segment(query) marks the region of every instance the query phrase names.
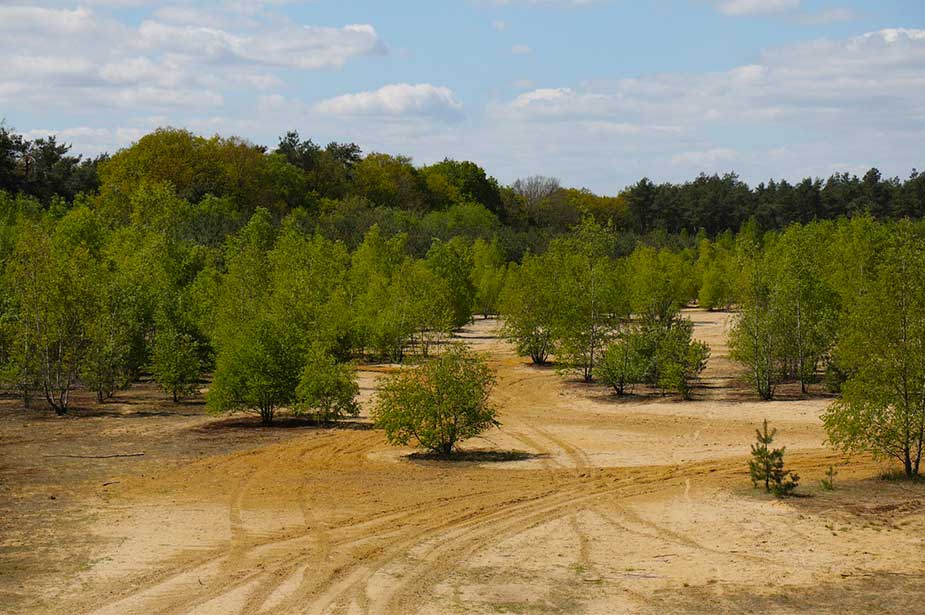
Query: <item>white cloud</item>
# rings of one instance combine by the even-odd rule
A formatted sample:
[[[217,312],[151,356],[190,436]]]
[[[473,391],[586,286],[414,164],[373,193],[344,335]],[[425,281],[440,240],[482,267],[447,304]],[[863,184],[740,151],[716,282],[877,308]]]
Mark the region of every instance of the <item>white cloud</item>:
[[[562,5],[585,6],[606,1],[607,0],[493,0],[495,4],[502,5],[527,4],[528,5]]]
[[[858,17],[857,13],[851,9],[843,8],[832,8],[813,13],[808,12],[799,17],[799,22],[805,25],[823,25],[845,21],[850,21]]]
[[[698,166],[712,166],[719,162],[727,162],[734,161],[737,156],[737,152],[729,148],[712,148],[707,150],[695,151],[687,151],[674,154],[671,158],[672,163],[677,165]]]
[[[722,72],[694,74],[663,74],[621,80],[592,89],[575,90],[567,87],[538,89],[524,93],[494,108],[495,113],[522,118],[629,117],[652,119],[669,117],[690,122],[706,119],[727,122],[769,120],[790,121],[810,127],[846,121],[893,124],[920,118],[925,114],[925,73],[920,70],[925,63],[925,30],[896,29],[873,32],[841,42],[822,40],[768,51],[762,54],[759,62]]]
[[[209,11],[209,5],[179,5],[162,8],[136,26],[86,8],[72,9],[35,6],[0,6],[0,52],[5,58],[4,70],[0,72],[0,104],[11,109],[55,106],[104,108],[137,106],[141,108],[216,107],[224,104],[225,94],[235,89],[266,90],[280,85],[279,71],[335,69],[360,56],[385,53],[385,47],[373,26],[364,24],[324,27],[299,25],[285,18],[260,12],[264,3],[246,3],[222,12]]]
[[[529,46],[521,44],[512,46],[511,52],[516,55],[524,55],[529,54],[533,51]]]
[[[450,118],[457,117],[462,109],[462,105],[453,91],[446,87],[432,85],[428,83],[416,84],[399,83],[384,86],[376,90],[343,95],[321,101],[314,105],[313,109],[320,113],[334,115],[416,116],[425,116]]]
[[[753,180],[779,174],[794,177],[880,163],[900,174],[920,160],[920,148],[915,142],[925,134],[925,30],[889,29],[839,41],[825,39],[768,50],[753,63],[718,72],[651,75],[581,86],[532,89],[490,106],[489,113],[502,138],[523,148],[497,163],[513,170],[510,175],[530,174],[530,165],[549,168],[542,160],[560,159],[566,167],[574,165],[576,176],[626,178],[656,174],[659,168],[668,178],[681,179],[701,170],[722,172],[734,167]],[[769,159],[767,151],[747,145],[754,141],[773,144],[768,150],[787,145],[793,156]],[[567,179],[566,169],[554,173]],[[754,139],[740,139],[742,134],[754,135]],[[581,171],[582,155],[588,168]]]
[[[496,20],[492,21],[491,25],[493,29],[499,32],[506,30],[507,26],[506,22],[502,20]]]
[[[722,14],[733,16],[742,16],[776,14],[785,13],[799,9],[801,4],[801,0],[722,0],[717,3],[717,8]]]

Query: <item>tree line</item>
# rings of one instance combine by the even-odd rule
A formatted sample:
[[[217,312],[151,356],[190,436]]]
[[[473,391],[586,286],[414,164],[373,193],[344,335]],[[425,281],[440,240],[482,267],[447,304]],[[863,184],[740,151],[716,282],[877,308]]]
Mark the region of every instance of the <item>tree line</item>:
[[[610,385],[621,395],[640,385],[690,398],[709,354],[681,309],[695,301],[707,309],[736,308],[729,348],[758,396],[770,400],[783,383],[794,382],[805,392],[819,383],[841,396],[824,417],[832,443],[899,459],[908,474],[918,474],[925,435],[925,246],[922,221],[890,219],[917,211],[860,204],[915,202],[920,175],[904,182],[838,179],[855,207],[816,210],[811,219],[780,228],[787,215],[770,224],[748,208],[695,234],[663,222],[639,226],[640,219],[660,220],[633,191],[609,198],[563,189],[553,180],[534,176],[504,188],[473,163],[449,161],[419,168],[399,157],[362,153],[352,144],[315,145],[291,133],[271,152],[235,138],[203,139],[181,130],[161,129],[110,157],[83,162],[56,145],[50,149],[68,160],[40,177],[33,175],[48,142],[29,143],[4,130],[3,172],[0,201],[0,380],[29,403],[39,397],[61,414],[68,411],[75,386],[90,388],[101,402],[147,373],[175,400],[191,394],[210,373],[208,404],[214,411],[251,411],[269,423],[279,407],[329,420],[356,413],[353,359],[399,362],[428,355],[475,314],[504,316],[504,333],[524,356]],[[740,211],[702,186],[715,182],[701,178],[702,204]],[[71,194],[55,187],[64,175],[83,187]]]
[[[258,207],[266,208],[277,222],[298,208],[310,212],[314,227],[330,239],[343,241],[354,250],[371,227],[377,224],[388,236],[404,232],[415,255],[423,256],[434,237],[498,238],[508,260],[520,260],[526,252],[542,253],[551,241],[590,215],[602,223],[612,223],[623,235],[620,248],[627,254],[639,239],[653,245],[694,246],[698,232],[712,237],[751,222],[763,230],[780,230],[792,223],[868,214],[879,220],[925,216],[925,176],[914,170],[907,179],[886,178],[874,167],[861,177],[838,172],[826,179],[807,178],[795,183],[771,180],[751,188],[734,174],[702,175],[684,183],[654,183],[646,178],[612,196],[597,195],[587,190],[563,187],[555,178],[540,176],[522,178],[505,187],[474,162],[449,160],[416,167],[408,157],[373,152],[365,155],[356,144],[332,142],[323,147],[293,131],[282,137],[273,149],[232,137],[202,138],[184,130],[161,128],[145,136],[128,148],[88,160],[68,153],[70,148],[52,136],[31,141],[0,124],[0,190],[34,197],[45,207],[70,206],[80,194],[93,196],[114,219],[128,220],[132,195],[156,184],[169,184],[177,197],[199,212],[198,236],[215,244],[244,225]]]

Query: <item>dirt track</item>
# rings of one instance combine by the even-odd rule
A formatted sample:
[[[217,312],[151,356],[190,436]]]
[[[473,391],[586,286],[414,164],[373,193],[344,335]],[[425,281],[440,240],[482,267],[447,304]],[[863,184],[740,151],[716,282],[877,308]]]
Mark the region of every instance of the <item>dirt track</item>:
[[[824,448],[819,415],[829,401],[821,397],[761,403],[752,400],[725,355],[725,315],[691,312],[698,336],[710,343],[714,355],[694,403],[648,395],[619,400],[603,388],[570,383],[552,370],[528,366],[495,337],[496,322],[479,321],[463,334],[475,348],[488,354],[498,372],[502,428],[466,444],[471,454],[462,462],[413,461],[361,421],[339,429],[255,430],[191,412],[185,417],[146,417],[114,437],[149,450],[144,460],[97,460],[76,471],[83,481],[67,490],[58,517],[42,514],[55,475],[40,485],[14,468],[35,465],[42,435],[4,422],[5,447],[5,492],[18,503],[4,528],[3,554],[15,554],[17,565],[1,568],[10,611],[61,613],[565,613],[767,611],[866,612],[876,603],[880,612],[914,612],[925,592],[923,486],[875,479],[881,467],[865,459],[848,460]],[[777,501],[751,491],[744,465],[755,427],[766,415],[781,430],[780,440],[811,497]],[[28,554],[30,536],[38,553],[57,554],[55,576],[39,574]],[[829,464],[839,467],[839,491],[822,493],[816,486]],[[367,403],[379,372],[366,371],[361,382]],[[87,418],[68,421],[61,429],[86,430]],[[102,417],[100,428],[116,419]]]

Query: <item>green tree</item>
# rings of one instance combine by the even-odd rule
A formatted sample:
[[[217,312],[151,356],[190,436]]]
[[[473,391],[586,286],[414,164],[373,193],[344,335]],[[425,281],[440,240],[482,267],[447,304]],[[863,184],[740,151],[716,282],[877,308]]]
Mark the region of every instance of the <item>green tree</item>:
[[[779,448],[771,448],[777,429],[769,431],[767,422],[765,418],[762,430],[756,430],[756,443],[751,446],[752,458],[749,462],[749,469],[752,482],[755,488],[763,484],[765,491],[779,497],[791,494],[798,485],[799,481],[798,475],[784,468],[784,459],[785,447]]]
[[[473,261],[472,278],[476,290],[475,299],[476,309],[482,313],[485,318],[498,312],[498,307],[502,290],[504,286],[505,266],[503,254],[496,238],[489,243],[481,239],[476,240],[472,247]]]
[[[660,389],[679,392],[684,399],[690,399],[692,391],[692,381],[705,369],[710,353],[709,347],[703,342],[692,339],[693,323],[688,319],[679,317],[667,328],[656,331],[657,338],[655,356],[658,374],[656,384]]]
[[[595,366],[616,326],[627,312],[625,298],[620,292],[620,272],[610,256],[613,250],[613,233],[586,217],[568,236],[555,240],[550,247],[549,256],[553,267],[544,274],[553,276],[556,286],[553,332],[556,346],[556,359],[562,368],[579,371],[586,383],[592,381]]]
[[[303,355],[300,345],[290,329],[283,323],[262,319],[256,322],[240,322],[236,334],[224,340],[218,348],[214,378],[207,396],[207,407],[215,413],[241,412],[258,414],[264,424],[270,424],[279,408],[290,404],[296,400],[296,392],[303,366]]]
[[[95,310],[94,283],[100,273],[93,236],[68,233],[76,226],[62,221],[53,233],[38,224],[24,224],[8,269],[10,284],[16,300],[16,313],[13,332],[13,344],[10,350],[10,370],[22,385],[36,384],[50,406],[59,414],[64,414],[69,410],[70,394],[82,371],[90,341],[89,328]],[[68,216],[69,222],[75,222],[87,212],[76,212]]]
[[[618,395],[624,395],[628,389],[634,385],[646,382],[646,378],[649,367],[650,360],[644,353],[645,341],[640,332],[626,330],[621,332],[611,344],[607,346],[598,369],[599,376],[602,381],[612,387]]]
[[[743,273],[741,287],[738,293],[740,300],[740,310],[734,321],[729,339],[730,357],[748,367],[747,378],[763,400],[773,399],[775,389],[781,378],[780,359],[782,342],[780,338],[782,333],[776,326],[778,307],[775,301],[776,297],[772,290],[769,268],[765,257],[756,247],[752,247],[740,260],[740,269]]]
[[[626,266],[628,273],[627,283],[630,294],[632,313],[638,317],[654,321],[671,321],[677,312],[688,303],[693,296],[693,267],[685,256],[667,249],[657,250],[645,245],[637,247],[627,260]]]
[[[549,275],[547,267],[547,258],[526,255],[521,265],[512,265],[507,275],[500,301],[500,310],[503,320],[502,335],[514,345],[519,355],[530,357],[534,364],[544,365],[554,348],[553,328],[555,324],[556,296],[553,276]]]
[[[324,423],[350,416],[359,415],[359,406],[356,400],[359,390],[356,380],[355,367],[346,363],[340,363],[320,346],[315,346],[310,350],[296,390],[296,398],[297,402],[294,406],[296,413],[310,413],[318,420]]]
[[[452,320],[454,328],[460,328],[469,322],[472,318],[476,289],[472,279],[472,274],[474,265],[471,247],[460,237],[455,237],[447,242],[436,241],[427,253],[426,262],[433,272],[446,283],[445,287],[449,294],[448,299],[452,309]]]
[[[495,408],[490,404],[489,398],[495,379],[491,369],[484,360],[460,345],[456,345],[437,358],[418,367],[405,369],[387,378],[380,390],[373,415],[376,425],[384,430],[390,443],[404,446],[413,442],[432,452],[446,456],[452,453],[458,442],[477,435],[490,428],[498,425]]]
[[[808,382],[814,381],[819,365],[828,354],[834,342],[839,311],[838,296],[824,275],[824,269],[829,259],[828,245],[833,232],[830,225],[818,223],[806,226],[790,226],[768,250],[773,282],[771,300],[776,307],[775,328],[780,334],[780,352],[785,371],[798,379],[805,394]]]
[[[198,342],[190,334],[183,331],[167,318],[162,316],[159,320],[155,333],[152,347],[150,368],[155,380],[176,404],[181,398],[197,393],[197,383],[201,370],[200,350]]]
[[[842,385],[842,397],[830,406],[823,418],[829,442],[846,450],[868,451],[879,457],[895,459],[900,462],[906,475],[912,477],[919,473],[925,438],[925,321],[921,318],[925,310],[925,243],[920,230],[907,221],[898,225],[867,291],[849,306],[835,353],[839,365],[848,371],[847,381]]]

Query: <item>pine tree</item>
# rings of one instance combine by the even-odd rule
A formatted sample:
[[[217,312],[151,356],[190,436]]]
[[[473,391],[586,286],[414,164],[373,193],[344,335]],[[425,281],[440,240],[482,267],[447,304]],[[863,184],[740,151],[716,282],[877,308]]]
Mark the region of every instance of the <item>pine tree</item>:
[[[799,479],[798,475],[784,468],[784,458],[785,448],[770,448],[777,433],[776,429],[769,430],[767,421],[765,418],[762,430],[756,430],[757,442],[751,446],[752,460],[748,461],[753,486],[757,488],[759,484],[763,484],[766,492],[771,493],[778,497],[789,495],[798,485]]]

